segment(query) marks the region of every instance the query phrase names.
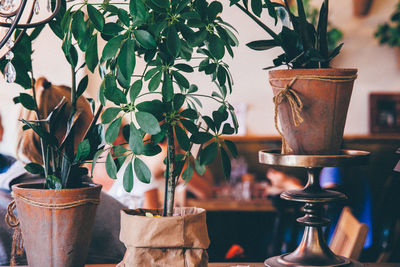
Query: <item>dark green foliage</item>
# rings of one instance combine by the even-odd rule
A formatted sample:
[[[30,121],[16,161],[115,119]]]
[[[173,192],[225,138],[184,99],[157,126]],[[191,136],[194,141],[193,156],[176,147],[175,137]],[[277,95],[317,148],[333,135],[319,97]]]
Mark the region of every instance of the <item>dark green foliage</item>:
[[[267,32],[269,39],[253,41],[247,44],[251,49],[258,50],[267,50],[276,47],[280,47],[285,52],[273,60],[274,66],[265,68],[267,69],[284,65],[290,68],[329,68],[329,63],[339,52],[342,45],[329,49],[328,28],[328,10],[329,0],[324,0],[319,13],[319,19],[317,24],[315,21],[315,12],[311,16],[304,6],[308,7],[308,1],[297,0],[297,14],[294,14],[285,1],[285,5],[274,3],[269,0],[262,1],[264,0],[251,0],[251,9],[247,4],[247,0],[237,1],[239,0],[230,0],[231,5],[236,5],[259,25],[263,29]],[[284,20],[288,17],[292,27],[283,26],[281,32],[277,34],[267,26],[261,22],[259,18],[263,10],[266,10],[270,16],[274,18],[276,23],[279,17]],[[331,39],[335,37],[332,34]]]
[[[398,3],[394,12],[390,17],[390,21],[385,23],[378,26],[378,28],[375,33],[375,37],[379,39],[380,44],[387,44],[392,47],[400,47],[400,3]]]

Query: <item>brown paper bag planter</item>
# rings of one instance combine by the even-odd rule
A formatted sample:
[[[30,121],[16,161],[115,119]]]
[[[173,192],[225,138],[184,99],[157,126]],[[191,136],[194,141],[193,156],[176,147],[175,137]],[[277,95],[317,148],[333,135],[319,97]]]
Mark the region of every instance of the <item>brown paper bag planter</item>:
[[[86,187],[73,189],[59,189],[55,190],[43,189],[43,184],[20,184],[12,186],[13,194],[18,214],[24,247],[26,251],[29,267],[83,267],[87,256],[97,205],[100,200],[101,185],[87,185]]]
[[[282,153],[287,154],[333,155],[338,154],[341,146],[346,118],[354,82],[357,76],[357,69],[291,69],[289,70],[277,70],[269,72],[269,77],[270,83],[273,89],[275,106],[275,125],[282,138]],[[280,128],[278,125],[278,116],[280,123]]]
[[[120,239],[125,245],[127,249],[123,260],[116,267],[133,267],[137,266],[144,267],[204,267],[208,265],[208,255],[206,251],[210,243],[207,230],[206,221],[206,213],[204,209],[198,208],[175,208],[173,213],[177,216],[167,217],[148,217],[144,216],[147,211],[155,215],[157,214],[162,215],[162,210],[146,210],[142,209],[121,211],[121,226]]]

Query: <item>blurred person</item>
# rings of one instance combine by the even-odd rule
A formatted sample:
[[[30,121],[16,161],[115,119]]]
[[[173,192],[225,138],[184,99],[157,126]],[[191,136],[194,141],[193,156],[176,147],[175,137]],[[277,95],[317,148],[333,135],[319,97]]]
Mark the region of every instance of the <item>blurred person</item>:
[[[125,246],[119,241],[120,209],[125,207],[117,201],[106,194],[102,193],[100,197],[101,201],[97,209],[87,261],[87,263],[97,264],[104,263],[116,263],[121,260],[125,252]],[[17,155],[20,155],[22,159],[17,161],[9,168],[7,172],[0,174],[0,187],[3,191],[0,195],[0,216],[6,213],[8,203],[12,200],[11,195],[11,186],[18,183],[25,182],[44,182],[44,177],[27,173],[24,168],[24,161],[42,163],[40,143],[40,137],[31,130],[23,131],[21,130],[18,137]],[[57,86],[53,85],[42,77],[36,81],[35,86],[38,109],[41,116],[46,117],[54,108],[59,103],[63,97],[70,103],[71,95],[70,87],[62,86]],[[77,102],[77,109],[81,111],[75,126],[80,126],[73,128],[78,141],[84,137],[86,130],[91,123],[93,118],[89,102],[84,97],[80,97]],[[1,219],[0,226],[0,265],[9,265],[12,240],[12,229]],[[30,112],[21,113],[22,118],[29,120],[37,118]],[[70,105],[66,105],[62,119],[68,118],[70,111]],[[59,141],[65,133],[65,129],[57,129],[56,135]],[[66,125],[66,120],[62,125]],[[74,142],[76,147],[78,142]],[[26,258],[21,260],[26,262]]]

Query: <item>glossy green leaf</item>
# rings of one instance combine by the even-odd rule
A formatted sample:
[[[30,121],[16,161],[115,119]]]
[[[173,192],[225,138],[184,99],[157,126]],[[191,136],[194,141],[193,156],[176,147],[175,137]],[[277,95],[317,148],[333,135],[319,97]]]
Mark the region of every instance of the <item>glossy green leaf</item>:
[[[103,149],[101,149],[97,151],[94,155],[92,162],[91,173],[91,177],[93,177],[94,170],[95,166],[96,165],[98,160],[101,155],[105,150]]]
[[[88,85],[88,75],[86,75],[79,83],[76,94],[76,97],[79,98],[85,91]]]
[[[106,165],[106,171],[109,177],[113,179],[117,179],[117,167],[112,157],[111,152],[107,154],[106,161],[105,167]]]
[[[189,151],[190,147],[190,141],[185,132],[179,125],[175,125],[174,130],[175,128],[175,133],[177,140],[178,143],[181,148],[185,151]]]
[[[186,109],[184,110],[179,114],[183,117],[195,120],[196,119],[198,118],[198,112],[196,110],[192,109]]]
[[[159,133],[161,130],[157,119],[151,114],[147,112],[146,112],[138,111],[140,112],[136,112],[135,115],[137,122],[143,131],[152,135]]]
[[[215,1],[211,2],[207,9],[208,19],[210,22],[213,21],[214,21],[218,14],[222,12],[223,8],[222,4],[218,1]]]
[[[186,98],[185,95],[178,93],[179,94],[175,94],[173,101],[173,106],[174,110],[178,111],[183,105],[185,101]]]
[[[143,153],[144,149],[144,145],[140,131],[137,129],[133,123],[131,123],[130,126],[129,144],[130,148],[134,154],[139,155]]]
[[[19,101],[26,109],[31,110],[35,110],[36,106],[36,104],[32,96],[28,94],[24,93],[20,93],[19,97]]]
[[[189,82],[182,74],[177,71],[172,71],[172,74],[176,81],[179,85],[185,88],[189,88]]]
[[[168,52],[174,57],[176,57],[179,55],[181,48],[181,42],[174,24],[167,29],[167,33],[166,40]]]
[[[228,178],[230,177],[231,171],[231,163],[228,155],[223,147],[220,147],[221,158],[222,162],[223,172],[225,177]]]
[[[117,107],[110,107],[105,110],[101,116],[101,119],[103,124],[107,124],[113,121],[119,113],[121,110],[121,108]]]
[[[104,47],[102,54],[102,60],[104,60],[104,61],[112,58],[116,56],[117,52],[119,49],[121,45],[122,39],[123,41],[123,36],[121,35],[119,35],[108,41]]]
[[[111,144],[115,141],[118,136],[120,129],[121,125],[122,117],[119,117],[112,122],[107,129],[105,135],[105,141],[108,143],[106,144]]]
[[[232,128],[230,124],[226,123],[223,126],[222,134],[225,134],[230,135],[234,133],[235,132],[234,128]]]
[[[234,158],[236,158],[238,154],[236,146],[232,141],[228,140],[224,139],[226,140],[224,140],[225,144],[229,150],[231,154]]]
[[[143,84],[142,80],[136,80],[132,85],[129,92],[130,99],[132,103],[135,102],[136,99],[138,95],[139,95],[142,88]]]
[[[136,61],[135,52],[135,44],[134,40],[129,39],[128,38],[122,46],[120,52],[118,56],[118,66],[121,72],[126,79],[130,79],[131,76],[134,70]]]
[[[91,21],[96,29],[101,32],[103,29],[105,22],[105,20],[103,16],[96,8],[89,4],[87,6],[87,10],[90,21]]]
[[[147,49],[153,49],[157,47],[157,46],[156,42],[154,38],[148,31],[142,30],[134,30],[133,32],[137,41],[138,41],[140,45]]]
[[[206,167],[205,165],[201,165],[199,160],[195,159],[194,162],[194,166],[197,173],[201,176],[203,176],[206,171]]]
[[[205,147],[200,153],[200,164],[203,165],[207,165],[211,163],[215,158],[217,156],[218,150],[218,146],[216,142],[212,142],[212,143]]]
[[[39,174],[43,175],[44,174],[44,170],[43,166],[37,163],[35,163],[31,162],[33,163],[28,163],[24,168],[30,173],[35,174]]]
[[[71,30],[75,39],[79,42],[83,42],[81,41],[85,38],[86,28],[86,24],[84,20],[84,14],[83,12],[79,10],[74,13],[71,26]]]
[[[271,49],[280,45],[276,40],[272,39],[270,40],[259,40],[250,42],[246,44],[248,47],[254,50],[262,51]]]
[[[260,17],[262,10],[262,0],[251,0],[251,7],[253,12],[256,16]]]
[[[133,190],[134,180],[133,171],[132,162],[129,162],[124,172],[123,179],[123,186],[126,192],[131,192],[132,188]]]
[[[113,22],[110,22],[105,24],[102,32],[103,34],[114,35],[115,35],[124,30],[124,28],[118,24]]]
[[[149,0],[158,7],[161,8],[165,8],[169,7],[169,0]]]
[[[225,53],[225,49],[223,40],[218,37],[217,35],[211,34],[207,39],[208,43],[207,47],[211,54],[211,55],[217,59],[222,59]]]
[[[81,142],[80,142],[77,148],[77,151],[75,159],[76,161],[80,161],[84,160],[89,156],[90,152],[90,143],[88,139],[85,139]]]
[[[193,168],[189,161],[185,169],[182,174],[182,178],[185,182],[185,184],[188,183],[193,176]]]
[[[196,132],[198,133],[193,133],[191,137],[190,138],[191,141],[196,144],[202,144],[207,142],[213,138],[214,136],[208,132]]]
[[[140,159],[137,156],[134,160],[134,170],[136,175],[139,180],[140,181],[147,184],[150,183],[151,175],[151,173],[149,169],[145,163]]]
[[[184,72],[190,73],[194,72],[193,66],[192,68],[190,65],[181,63],[179,64],[174,65],[175,68]]]
[[[169,102],[172,101],[174,93],[172,81],[169,74],[168,73],[164,73],[164,79],[162,89],[162,93],[163,99],[165,102]]]
[[[97,41],[97,34],[93,36],[92,36],[88,44],[86,53],[85,54],[85,61],[87,66],[89,70],[93,73],[98,63]]]
[[[189,131],[192,135],[198,132],[198,127],[197,129],[196,123],[195,125],[192,121],[184,119],[180,119],[180,121],[185,129]]]
[[[156,73],[151,79],[148,85],[148,88],[150,92],[157,90],[157,89],[160,85],[162,76],[162,72],[160,71]]]
[[[126,26],[129,27],[130,25],[130,20],[129,15],[127,11],[121,8],[119,8],[118,11],[118,17],[121,22]]]

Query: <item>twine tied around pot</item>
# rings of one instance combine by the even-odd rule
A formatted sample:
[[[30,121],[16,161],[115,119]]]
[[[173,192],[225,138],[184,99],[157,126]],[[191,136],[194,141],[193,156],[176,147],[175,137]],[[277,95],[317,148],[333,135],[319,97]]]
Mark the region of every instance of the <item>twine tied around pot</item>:
[[[289,145],[278,125],[278,106],[286,99],[288,102],[291,110],[294,126],[298,127],[304,121],[300,113],[302,112],[303,107],[303,103],[301,99],[297,93],[292,87],[295,82],[300,79],[305,80],[314,80],[328,82],[350,82],[354,81],[357,77],[357,75],[343,76],[334,76],[312,75],[298,75],[294,77],[278,78],[270,78],[269,81],[273,87],[280,90],[274,97],[273,100],[275,106],[275,110],[274,119],[275,127],[282,139],[282,154],[286,154],[293,151]],[[272,85],[272,81],[287,81],[287,80],[291,81],[284,87],[280,87]]]
[[[23,243],[22,234],[19,221],[17,217],[14,213],[16,206],[15,199],[18,198],[34,206],[43,208],[59,210],[63,209],[67,209],[87,204],[97,205],[101,202],[99,198],[90,198],[64,203],[45,203],[32,200],[19,195],[12,192],[11,194],[14,199],[8,204],[7,212],[5,217],[5,221],[7,225],[14,229],[12,245],[10,263],[10,267],[16,266],[16,256],[22,255],[24,251],[23,248]]]

